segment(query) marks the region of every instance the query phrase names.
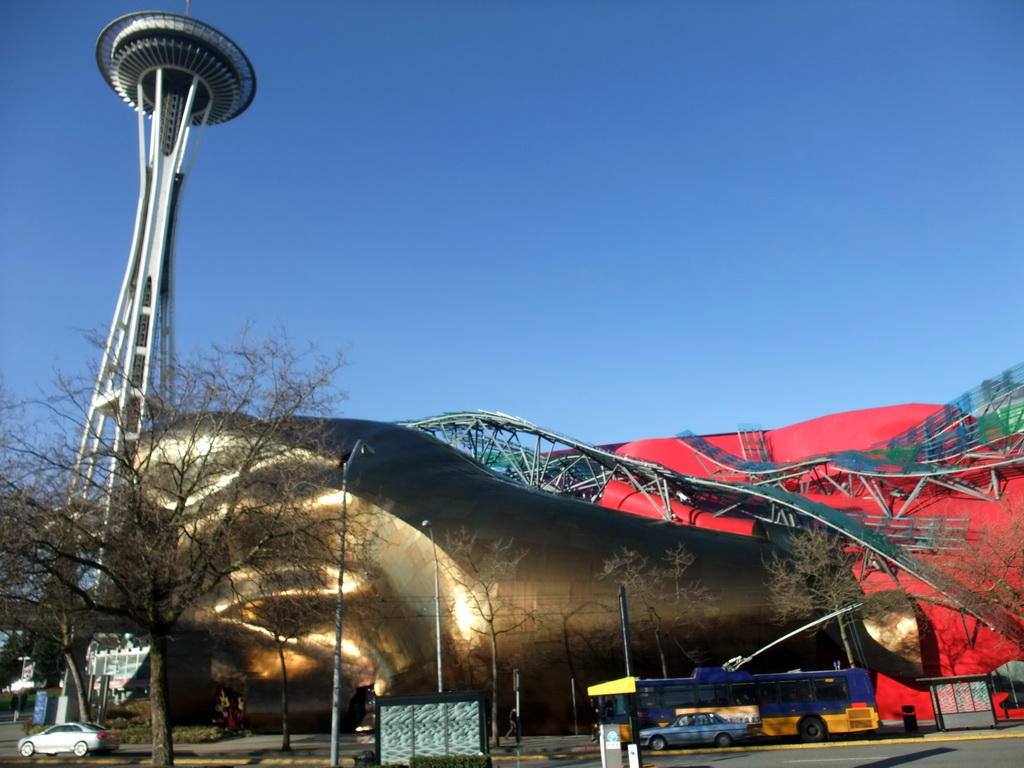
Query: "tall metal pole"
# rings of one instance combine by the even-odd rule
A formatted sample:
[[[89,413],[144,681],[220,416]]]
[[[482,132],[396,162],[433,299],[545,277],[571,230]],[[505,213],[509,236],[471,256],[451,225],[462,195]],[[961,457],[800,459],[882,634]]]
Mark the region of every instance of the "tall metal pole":
[[[628,614],[626,595],[626,590],[624,585],[620,585],[619,596],[620,619],[623,638],[623,645],[625,660],[625,665],[626,677],[632,677],[632,656]]]
[[[578,720],[576,696],[575,681],[574,677],[570,679],[570,689],[573,713],[574,731],[574,735],[578,738],[579,734],[578,729]]]
[[[436,545],[431,520],[424,520],[422,526],[427,528],[430,534],[432,545],[434,561],[435,613],[437,681],[438,692],[443,692],[442,650],[441,641],[441,620],[439,574],[439,565]]]
[[[332,704],[331,742],[330,749],[330,765],[334,768],[339,766],[339,746],[341,719],[342,670],[341,663],[344,605],[344,582],[346,550],[348,482],[349,467],[357,456],[373,454],[373,449],[360,438],[353,447],[352,451],[342,458],[341,509],[339,555],[338,588],[336,612]]]
[[[628,694],[629,708],[629,749],[630,757],[629,762],[630,768],[637,768],[643,765],[639,744],[639,723],[636,694]],[[624,585],[620,585],[619,595],[620,615],[622,626],[626,672],[626,677],[633,677],[632,653],[628,614],[626,589]]]
[[[517,750],[519,749],[522,735],[522,713],[520,695],[520,672],[519,668],[514,668],[514,685],[516,716],[516,738]],[[518,751],[517,753],[517,763],[518,761]]]

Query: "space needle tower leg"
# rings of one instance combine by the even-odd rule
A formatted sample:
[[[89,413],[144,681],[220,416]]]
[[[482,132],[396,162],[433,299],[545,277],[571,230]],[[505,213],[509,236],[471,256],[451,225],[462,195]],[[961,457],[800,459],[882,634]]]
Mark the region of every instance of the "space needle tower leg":
[[[149,409],[159,402],[174,398],[173,366],[174,356],[174,242],[182,190],[196,148],[188,149],[192,132],[233,118],[247,108],[255,95],[255,73],[243,52],[222,33],[190,17],[150,11],[121,17],[103,29],[97,44],[97,62],[109,85],[138,112],[140,190],[131,249],[90,405],[79,453],[78,483],[107,485],[112,478],[94,478],[100,463],[136,439]]]

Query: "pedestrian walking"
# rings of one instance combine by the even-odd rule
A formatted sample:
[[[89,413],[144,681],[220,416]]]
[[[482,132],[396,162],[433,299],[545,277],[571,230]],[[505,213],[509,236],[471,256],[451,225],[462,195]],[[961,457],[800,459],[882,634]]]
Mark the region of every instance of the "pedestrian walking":
[[[514,735],[517,743],[521,741],[521,734],[520,719],[516,709],[513,708],[510,712],[509,720],[510,726],[508,731],[504,737],[508,738]]]

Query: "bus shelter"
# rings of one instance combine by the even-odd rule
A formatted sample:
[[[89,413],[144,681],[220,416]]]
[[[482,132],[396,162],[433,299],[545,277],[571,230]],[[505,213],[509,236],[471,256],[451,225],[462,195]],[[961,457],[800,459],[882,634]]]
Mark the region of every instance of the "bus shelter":
[[[486,755],[489,751],[487,730],[486,699],[483,691],[447,691],[432,693],[383,696],[377,698],[376,760],[380,765],[395,764],[407,765],[414,756]]]
[[[928,684],[936,721],[936,726],[940,731],[961,728],[995,727],[995,715],[988,675],[962,675],[936,678],[919,678],[917,681]]]

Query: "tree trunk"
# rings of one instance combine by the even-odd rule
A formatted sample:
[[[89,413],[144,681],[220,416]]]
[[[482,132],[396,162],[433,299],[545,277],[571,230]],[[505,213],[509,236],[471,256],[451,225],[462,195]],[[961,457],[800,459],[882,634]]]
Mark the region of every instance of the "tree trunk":
[[[855,664],[855,661],[845,615],[841,615],[837,618],[839,625],[841,638],[847,658],[847,666],[852,668]]]
[[[663,638],[660,631],[660,624],[655,609],[651,606],[647,606],[648,617],[651,628],[656,644],[656,649],[659,657],[663,678],[668,678],[667,661],[663,643]]]
[[[660,662],[663,678],[668,678],[667,661],[662,637],[657,627],[655,627],[653,632],[656,643],[656,647]]]
[[[281,751],[286,752],[291,751],[290,740],[289,718],[288,703],[288,684],[286,663],[283,644],[278,642],[278,650],[281,672],[281,696],[282,718],[282,738]]]
[[[87,694],[81,671],[76,659],[73,648],[66,646],[63,652],[64,659],[75,686],[80,720],[84,722],[91,722],[92,718]]]
[[[497,650],[497,635],[492,630],[491,635],[492,669],[492,690],[491,713],[491,724],[492,740],[495,747],[499,747],[500,745],[498,709],[499,705],[498,700],[498,673]]]
[[[151,765],[156,766],[173,766],[173,745],[171,727],[169,719],[169,697],[167,659],[167,637],[165,633],[150,632],[149,638],[150,650],[149,654],[150,668],[150,687],[152,750]]]

